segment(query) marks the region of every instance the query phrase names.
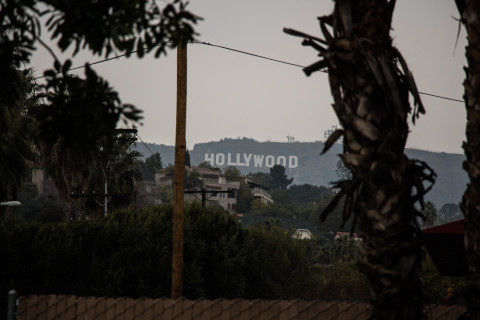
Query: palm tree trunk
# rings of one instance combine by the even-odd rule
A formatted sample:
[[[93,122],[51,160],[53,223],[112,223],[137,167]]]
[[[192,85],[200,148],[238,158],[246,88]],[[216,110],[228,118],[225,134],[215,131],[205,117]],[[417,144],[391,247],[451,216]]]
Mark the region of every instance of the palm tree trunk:
[[[397,49],[393,47],[389,33],[395,1],[379,0],[336,0],[333,14],[319,18],[324,40],[287,29],[287,33],[304,37],[304,45],[309,45],[320,51],[322,60],[304,69],[307,74],[328,67],[329,80],[334,102],[333,107],[343,128],[333,133],[326,143],[324,153],[343,134],[344,152],[341,157],[345,165],[352,173],[352,178],[337,183],[341,190],[322,215],[323,220],[345,195],[344,223],[352,214],[359,225],[360,233],[364,240],[359,266],[369,280],[372,290],[373,319],[418,319],[422,317],[422,294],[421,283],[417,273],[422,261],[421,234],[417,221],[419,213],[414,206],[416,201],[423,203],[423,195],[426,191],[422,182],[426,179],[433,183],[435,175],[426,164],[408,159],[403,153],[408,133],[408,116],[412,109],[408,100],[410,92],[415,100],[414,119],[424,111],[412,77],[405,62]],[[334,30],[330,34],[329,26]]]
[[[464,164],[464,168],[468,174],[470,180],[462,199],[461,208],[465,216],[466,221],[465,226],[465,248],[469,272],[466,277],[467,283],[467,292],[466,297],[469,316],[473,319],[480,319],[480,173],[480,83],[479,79],[480,75],[480,4],[476,1],[468,0],[460,1],[456,0],[457,6],[461,15],[461,20],[467,31],[468,44],[466,50],[466,54],[468,66],[465,70],[466,74],[466,78],[464,83],[465,91],[464,96],[467,114],[466,135],[466,141],[463,146],[466,157]]]

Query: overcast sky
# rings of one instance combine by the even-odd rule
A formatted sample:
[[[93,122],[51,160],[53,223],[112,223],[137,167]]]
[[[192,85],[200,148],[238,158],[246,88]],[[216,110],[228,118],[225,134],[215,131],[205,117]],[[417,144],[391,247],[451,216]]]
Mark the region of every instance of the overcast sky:
[[[331,107],[332,99],[326,74],[318,72],[307,78],[301,68],[201,44],[190,44],[188,50],[187,147],[192,148],[195,143],[215,141],[225,138],[247,137],[262,141],[287,141],[287,134],[299,141],[324,141],[324,131],[339,123]],[[315,35],[321,35],[316,17],[331,13],[334,3],[329,0],[192,0],[188,9],[204,19],[197,24],[198,40],[300,65],[308,65],[318,60],[315,49],[301,46],[301,39],[284,34],[282,30],[287,27]],[[403,54],[416,80],[420,92],[462,100],[463,93],[466,35],[462,29],[456,46],[458,27],[456,7],[453,0],[398,0],[394,15],[392,35],[395,45]],[[154,60],[153,55],[140,59],[136,57],[120,58],[93,66],[95,70],[109,81],[119,93],[123,102],[132,103],[144,111],[143,126],[139,126],[139,136],[145,142],[174,145],[176,108],[176,51],[169,50],[167,55]],[[412,126],[406,147],[435,151],[463,153],[461,146],[465,138],[465,111],[463,103],[422,95],[427,112]],[[44,69],[51,66],[53,60],[45,50],[39,48],[31,62],[41,76]],[[74,67],[102,59],[82,53],[74,59]]]

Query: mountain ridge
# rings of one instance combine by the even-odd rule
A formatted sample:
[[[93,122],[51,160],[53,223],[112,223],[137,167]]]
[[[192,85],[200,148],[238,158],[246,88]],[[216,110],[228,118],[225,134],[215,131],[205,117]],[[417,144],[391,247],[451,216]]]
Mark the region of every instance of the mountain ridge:
[[[206,160],[214,166],[223,168],[229,165],[234,165],[244,174],[259,172],[269,172],[269,168],[275,164],[281,164],[285,166],[287,176],[294,178],[293,184],[309,184],[318,186],[322,185],[327,186],[332,182],[338,179],[335,171],[337,162],[339,159],[338,154],[342,153],[342,144],[334,144],[327,153],[320,155],[324,146],[324,142],[260,142],[250,138],[236,139],[225,138],[221,140],[195,144],[189,152],[192,165],[197,165]],[[461,154],[456,154],[415,149],[406,149],[405,154],[410,158],[426,162],[437,174],[437,180],[431,191],[426,196],[426,200],[432,201],[439,209],[444,203],[459,203],[468,182],[468,177],[462,167],[465,156]],[[146,157],[159,151],[164,166],[174,162],[174,146],[160,145],[149,143],[137,144],[137,150]]]

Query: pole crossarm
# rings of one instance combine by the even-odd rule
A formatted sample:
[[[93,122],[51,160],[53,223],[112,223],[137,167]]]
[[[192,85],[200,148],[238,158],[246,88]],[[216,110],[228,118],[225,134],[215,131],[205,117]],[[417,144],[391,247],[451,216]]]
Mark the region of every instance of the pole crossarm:
[[[201,194],[202,196],[202,207],[205,207],[206,201],[207,200],[209,200],[206,197],[207,193],[213,195],[213,194],[224,193],[232,193],[236,192],[234,190],[229,188],[228,190],[214,190],[203,188],[200,190],[185,190],[184,193],[189,194]]]

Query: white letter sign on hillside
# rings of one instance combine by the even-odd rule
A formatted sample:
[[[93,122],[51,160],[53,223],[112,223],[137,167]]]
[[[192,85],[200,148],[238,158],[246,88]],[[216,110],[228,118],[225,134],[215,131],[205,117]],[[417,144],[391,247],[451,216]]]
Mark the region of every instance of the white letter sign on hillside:
[[[261,168],[265,167],[270,168],[276,165],[281,165],[286,168],[293,169],[298,167],[298,156],[294,155],[283,156],[265,155],[238,153],[234,154],[230,153],[205,153],[204,160],[205,158],[205,162],[209,162],[212,166],[243,166],[248,167],[252,166],[257,168]]]
[[[217,153],[215,157],[216,163],[217,165],[222,166],[225,164],[225,155],[222,153]]]
[[[270,155],[267,155],[265,159],[266,165],[266,166],[270,168],[274,166],[275,164],[275,157]]]

